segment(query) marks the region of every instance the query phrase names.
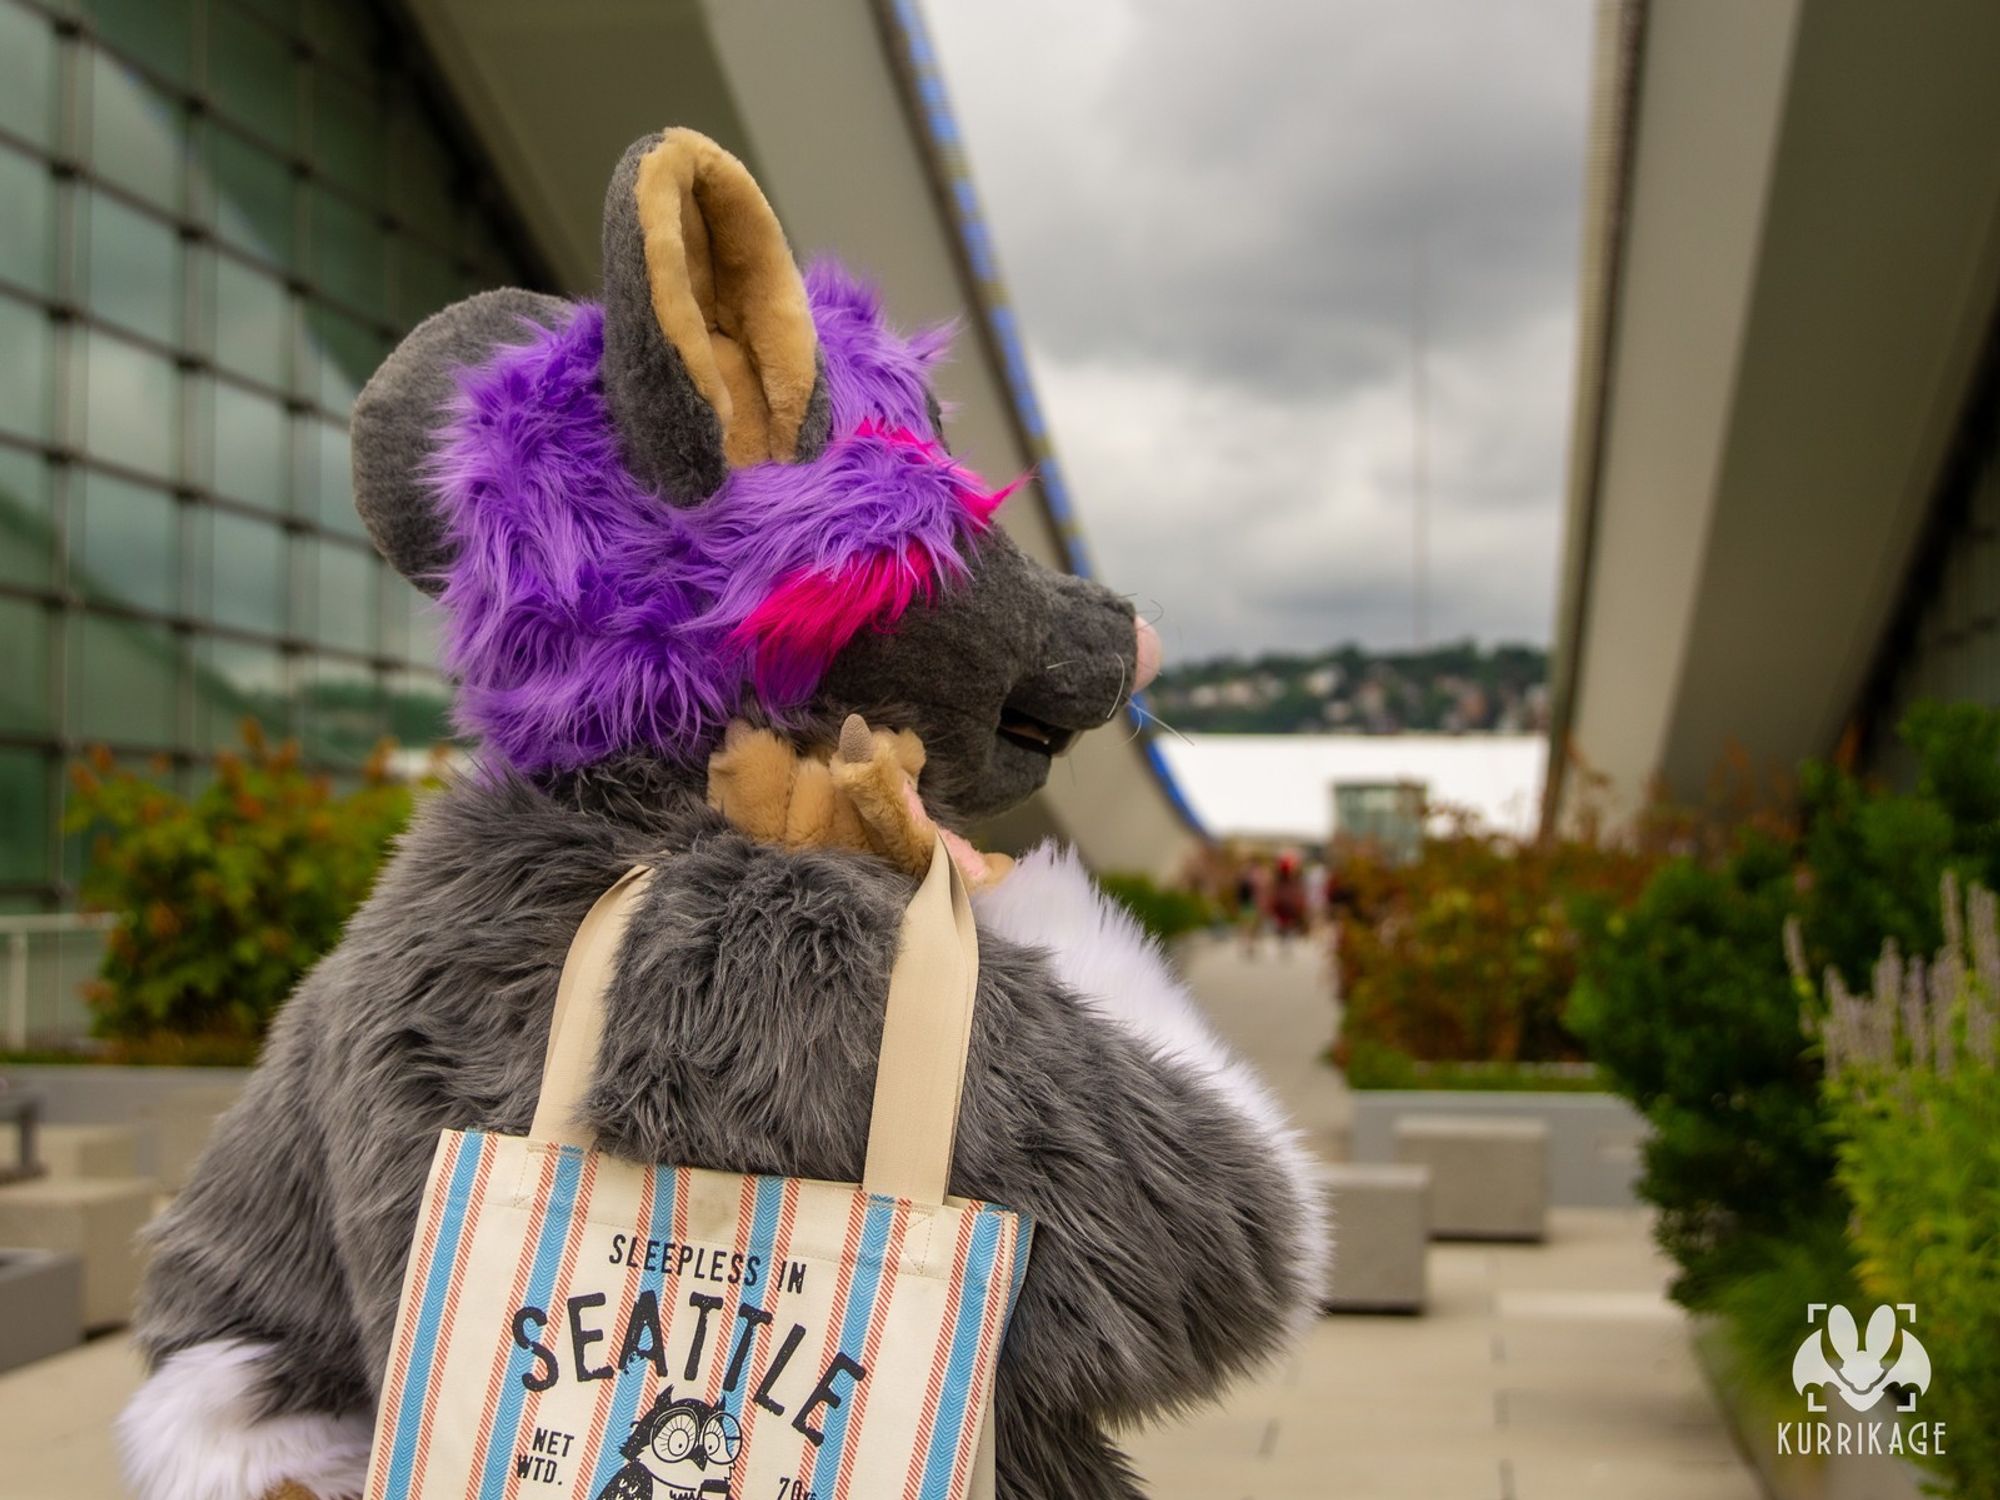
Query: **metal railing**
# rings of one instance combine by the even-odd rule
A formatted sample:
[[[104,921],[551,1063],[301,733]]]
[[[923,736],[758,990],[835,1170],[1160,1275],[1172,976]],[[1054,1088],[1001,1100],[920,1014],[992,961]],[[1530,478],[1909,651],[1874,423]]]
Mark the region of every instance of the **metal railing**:
[[[118,922],[114,913],[67,913],[0,915],[0,952],[4,952],[4,991],[0,991],[0,1040],[10,1049],[74,1043],[88,1036],[90,1019],[82,988],[100,968],[106,933]]]

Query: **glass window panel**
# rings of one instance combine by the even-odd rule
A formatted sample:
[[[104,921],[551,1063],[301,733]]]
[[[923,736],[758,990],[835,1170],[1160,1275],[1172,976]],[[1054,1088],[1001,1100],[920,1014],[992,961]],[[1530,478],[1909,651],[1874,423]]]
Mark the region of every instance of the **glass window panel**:
[[[288,509],[290,470],[287,439],[288,416],[282,404],[218,380],[212,392],[214,486],[219,493],[280,512]]]
[[[315,73],[313,119],[315,163],[327,176],[376,203],[387,197],[388,135],[382,101],[339,77],[323,71]]]
[[[443,613],[435,600],[412,588],[408,652],[407,659],[420,665],[431,666],[441,664],[443,657]]]
[[[45,755],[32,750],[0,749],[0,831],[0,881],[15,883],[45,882],[50,879],[51,763]]]
[[[94,473],[84,478],[81,532],[72,517],[72,537],[78,537],[71,581],[88,597],[164,613],[178,609],[178,504],[169,493]]]
[[[191,79],[193,0],[87,0],[83,7],[89,13],[106,42],[183,85]]]
[[[313,481],[316,494],[316,512],[322,525],[340,533],[362,538],[367,534],[355,505],[352,491],[350,438],[346,429],[325,421],[312,421],[306,429],[313,444]]]
[[[376,674],[362,666],[323,659],[314,660],[304,706],[304,744],[308,760],[332,765],[359,765],[390,730],[385,696]]]
[[[76,363],[84,382],[85,433],[88,447],[96,456],[167,477],[175,472],[177,419],[177,376],[173,362],[111,336],[92,331],[80,339],[87,357]]]
[[[437,241],[448,242],[455,238],[457,198],[452,188],[458,175],[451,155],[429,119],[412,96],[402,103],[394,126],[396,170],[391,181],[392,206],[400,219]]]
[[[272,736],[289,734],[292,718],[287,662],[278,647],[206,636],[197,643],[192,668],[196,743],[200,748],[215,750],[241,746],[243,720],[254,719]]]
[[[276,636],[285,631],[290,584],[286,538],[279,526],[223,511],[214,511],[207,517],[210,543],[208,578],[210,615],[217,623]]]
[[[10,0],[0,0],[0,126],[41,145],[51,143],[53,85],[56,79],[54,34],[48,21]]]
[[[364,75],[376,69],[383,42],[376,16],[371,7],[353,4],[350,0],[304,0],[303,17],[306,34],[320,54],[348,72]]]
[[[374,654],[377,643],[375,639],[377,560],[373,553],[345,545],[321,541],[313,545],[317,555],[317,588],[318,618],[316,639],[325,645],[360,653]]]
[[[446,258],[408,239],[398,239],[395,245],[397,264],[395,314],[400,321],[413,326],[431,314],[459,299],[464,294],[464,278]]]
[[[308,387],[323,406],[343,414],[349,411],[358,392],[389,352],[390,344],[372,328],[333,309],[316,304],[308,307],[306,327],[308,331],[307,358],[311,377]]]
[[[48,320],[41,307],[0,296],[0,349],[7,351],[7,357],[0,360],[0,428],[37,439],[48,436],[52,372],[49,358],[51,341]]]
[[[56,542],[53,511],[52,476],[46,463],[36,453],[0,446],[0,580],[41,587],[53,580]]]
[[[71,616],[68,734],[84,741],[151,747],[170,747],[176,743],[176,697],[181,653],[172,632],[158,625],[85,613]]]
[[[382,602],[382,654],[404,661],[410,660],[410,612],[413,607],[411,596],[417,592],[397,571],[386,563],[381,563],[382,580],[375,591]]]
[[[288,32],[296,32],[300,25],[298,0],[239,0],[242,4],[267,18],[273,23]]]
[[[52,287],[53,256],[51,234],[54,206],[53,180],[42,162],[0,147],[0,214],[0,279],[46,294]]]
[[[9,667],[0,674],[0,731],[47,733],[54,727],[50,700],[48,611],[38,602],[0,597],[0,639],[8,643]]]
[[[209,8],[208,81],[222,114],[282,150],[296,149],[298,63],[290,43],[272,27],[226,4]]]
[[[88,204],[88,283],[90,307],[104,319],[167,344],[175,341],[180,331],[183,296],[179,236],[173,228],[101,193],[92,195]]]
[[[90,76],[90,149],[95,172],[119,186],[173,211],[181,207],[186,124],[184,112],[176,102],[112,57],[96,52],[92,57]]]
[[[387,247],[386,237],[374,215],[317,187],[312,193],[314,278],[325,293],[358,309],[381,309],[384,299]]]
[[[402,746],[411,749],[424,749],[453,739],[450,716],[452,699],[448,685],[437,675],[427,672],[394,673],[387,680],[389,734]]]
[[[290,267],[294,257],[294,178],[290,167],[277,157],[223,129],[212,129],[208,136],[207,159],[214,199],[214,226],[221,240],[266,260]]]
[[[287,384],[290,316],[288,298],[282,283],[227,256],[214,257],[215,317],[215,359],[226,368],[283,389]]]

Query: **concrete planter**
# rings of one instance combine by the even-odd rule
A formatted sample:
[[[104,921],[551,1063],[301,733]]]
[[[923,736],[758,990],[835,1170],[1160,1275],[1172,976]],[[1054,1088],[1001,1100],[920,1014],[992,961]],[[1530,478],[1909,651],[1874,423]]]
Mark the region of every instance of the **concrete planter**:
[[[1385,1162],[1396,1160],[1397,1121],[1407,1116],[1460,1116],[1540,1121],[1548,1130],[1548,1192],[1551,1205],[1569,1207],[1631,1207],[1639,1202],[1633,1189],[1640,1169],[1640,1148],[1646,1134],[1646,1123],[1626,1101],[1607,1093],[1450,1090],[1357,1090],[1352,1093],[1351,1151],[1354,1161]]]
[[[181,1187],[213,1120],[249,1076],[249,1069],[149,1067],[78,1064],[8,1066],[4,1074],[37,1092],[43,1101],[42,1120],[50,1125],[123,1126],[134,1128],[132,1175],[155,1178],[168,1192]]]
[[[27,1248],[0,1248],[0,1373],[70,1349],[81,1342],[83,1331],[83,1266],[77,1255]]]
[[[1776,1410],[1752,1388],[1741,1371],[1724,1330],[1714,1317],[1698,1315],[1694,1321],[1694,1348],[1740,1451],[1754,1468],[1771,1500],[1924,1500],[1926,1475],[1907,1460],[1883,1454],[1851,1454],[1808,1458],[1778,1453],[1777,1427],[1780,1422],[1807,1419],[1803,1401]],[[1892,1426],[1894,1418],[1874,1414],[1873,1425]]]

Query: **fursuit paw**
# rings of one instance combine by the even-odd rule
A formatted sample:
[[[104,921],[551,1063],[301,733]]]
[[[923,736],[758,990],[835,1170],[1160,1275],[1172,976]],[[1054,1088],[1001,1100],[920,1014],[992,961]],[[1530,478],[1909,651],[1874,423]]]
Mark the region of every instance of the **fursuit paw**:
[[[923,745],[912,732],[871,729],[859,715],[849,715],[837,746],[824,753],[803,752],[773,732],[734,721],[709,763],[708,804],[751,838],[795,848],[834,848],[871,852],[913,875],[928,868],[933,839],[941,836],[972,889],[993,886],[1013,865],[1006,856],[983,854],[958,834],[938,828],[924,807],[915,786],[926,760]]]

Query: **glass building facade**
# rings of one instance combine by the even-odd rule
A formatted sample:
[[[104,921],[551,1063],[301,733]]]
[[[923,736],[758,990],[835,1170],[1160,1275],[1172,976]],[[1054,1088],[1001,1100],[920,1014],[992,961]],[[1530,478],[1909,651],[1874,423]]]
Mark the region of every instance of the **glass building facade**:
[[[448,733],[432,611],[374,555],[351,503],[347,418],[357,390],[403,332],[434,309],[487,285],[539,283],[486,175],[439,113],[397,21],[362,0],[0,0],[0,660],[0,911],[44,910],[72,902],[83,849],[62,834],[67,763],[92,745],[192,790],[249,718],[300,742],[307,762],[335,773],[354,768],[383,736],[422,748]]]

